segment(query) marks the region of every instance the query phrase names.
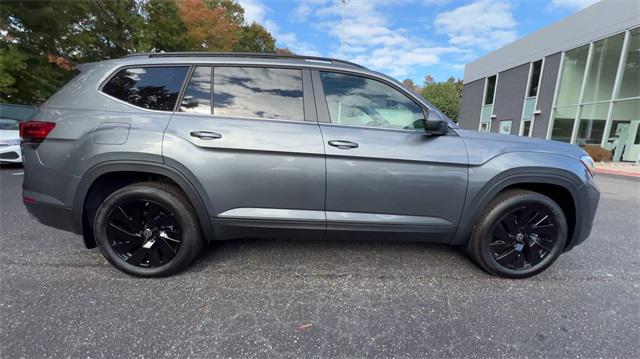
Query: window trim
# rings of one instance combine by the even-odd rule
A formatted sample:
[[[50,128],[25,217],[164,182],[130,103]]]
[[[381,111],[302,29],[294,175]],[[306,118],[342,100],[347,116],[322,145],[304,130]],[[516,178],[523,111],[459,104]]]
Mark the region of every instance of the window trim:
[[[175,113],[176,107],[181,100],[183,92],[187,84],[187,80],[193,70],[193,64],[186,64],[180,63],[178,64],[152,64],[136,65],[136,64],[121,66],[117,67],[113,70],[98,83],[97,89],[98,93],[106,97],[131,107],[140,110],[164,114],[171,113]],[[148,68],[150,67],[154,68],[161,67],[186,67],[187,71],[181,85],[180,90],[172,111],[150,109],[138,106],[117,98],[104,92],[102,88],[121,71],[131,68]]]
[[[399,86],[383,78],[347,71],[340,69],[312,69],[311,72],[313,84],[315,100],[319,124],[326,125],[337,126],[346,128],[367,129],[399,132],[397,131],[416,133],[414,132],[426,133],[421,129],[403,129],[367,126],[353,125],[345,125],[332,122],[324,89],[321,81],[320,72],[324,72],[335,73],[359,77],[380,82],[394,89],[400,93],[422,110],[425,121],[428,117],[429,109],[417,101]]]

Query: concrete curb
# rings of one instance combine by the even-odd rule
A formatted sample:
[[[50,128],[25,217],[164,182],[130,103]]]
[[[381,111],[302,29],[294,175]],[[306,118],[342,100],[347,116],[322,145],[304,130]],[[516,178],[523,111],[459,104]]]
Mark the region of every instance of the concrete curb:
[[[637,173],[626,171],[617,170],[607,169],[596,168],[596,174],[604,174],[620,176],[628,177],[633,178],[640,178],[640,173]]]

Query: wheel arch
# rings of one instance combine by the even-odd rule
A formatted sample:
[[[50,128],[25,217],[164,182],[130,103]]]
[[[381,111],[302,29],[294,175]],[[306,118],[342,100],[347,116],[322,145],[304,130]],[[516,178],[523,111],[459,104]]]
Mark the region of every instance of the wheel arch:
[[[161,164],[145,162],[129,162],[115,161],[96,165],[88,170],[82,178],[77,188],[73,204],[73,224],[76,232],[82,234],[86,248],[92,248],[96,246],[92,228],[87,217],[92,212],[95,216],[95,210],[101,201],[116,190],[130,184],[153,180],[159,180],[172,183],[181,189],[187,197],[195,209],[205,240],[210,241],[215,238],[209,214],[209,210],[199,193],[198,189],[199,183],[189,179],[186,175],[170,167]],[[106,186],[106,190],[96,193],[97,189]],[[98,203],[87,203],[93,201]]]
[[[581,198],[579,189],[581,185],[579,177],[570,172],[547,168],[526,169],[519,169],[508,171],[494,178],[478,189],[473,194],[469,193],[458,230],[451,243],[456,244],[466,244],[475,224],[484,210],[499,193],[511,189],[525,189],[548,196],[560,206],[567,217],[568,223],[568,236],[565,248],[569,247],[579,234],[578,228],[582,225],[581,220]]]

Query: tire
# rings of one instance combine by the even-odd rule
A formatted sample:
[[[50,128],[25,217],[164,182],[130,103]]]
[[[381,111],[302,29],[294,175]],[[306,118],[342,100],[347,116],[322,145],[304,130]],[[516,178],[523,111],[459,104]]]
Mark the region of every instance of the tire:
[[[131,275],[143,277],[156,277],[167,276],[178,272],[188,266],[198,255],[203,245],[203,238],[200,225],[192,205],[180,189],[172,185],[159,182],[143,182],[124,187],[110,194],[103,202],[97,210],[94,222],[94,233],[98,247],[107,260],[119,269]]]
[[[467,248],[467,252],[474,262],[486,271],[493,275],[510,278],[523,278],[535,275],[545,270],[557,259],[564,249],[567,238],[568,227],[565,215],[556,202],[544,195],[531,191],[514,189],[505,191],[497,195],[482,213],[479,220],[475,224]]]

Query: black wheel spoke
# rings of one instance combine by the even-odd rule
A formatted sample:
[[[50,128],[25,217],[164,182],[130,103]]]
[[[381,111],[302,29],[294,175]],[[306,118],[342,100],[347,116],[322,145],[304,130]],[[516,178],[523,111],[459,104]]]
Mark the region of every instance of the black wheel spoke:
[[[516,214],[517,213],[511,213],[505,217],[501,224],[504,226],[505,230],[509,233],[514,233],[518,228],[518,218]]]
[[[112,222],[113,223],[109,223],[108,234],[109,232],[110,237],[117,239],[120,241],[134,241],[141,240],[140,236],[127,230]]]
[[[137,241],[123,242],[122,242],[115,244],[112,245],[112,247],[116,252],[120,254],[124,254],[129,252],[142,244],[142,240],[141,239]]]
[[[496,259],[498,262],[505,266],[510,265],[514,260],[518,253],[515,249],[512,249],[498,256]]]
[[[507,241],[497,240],[499,241],[495,241],[490,244],[490,247],[493,253],[502,253],[509,249],[513,248],[513,246],[510,241],[506,242]]]
[[[126,261],[128,263],[134,265],[140,265],[141,263],[146,257],[149,251],[147,248],[141,247],[135,251]]]
[[[496,238],[504,242],[509,242],[509,244],[512,240],[510,237],[508,232],[502,224],[503,223],[501,223],[496,226],[496,230],[494,232],[494,238]]]
[[[161,238],[156,242],[160,251],[165,257],[166,258],[172,258],[175,256],[176,252],[171,246],[164,238]]]
[[[155,245],[149,252],[149,262],[150,266],[155,267],[159,266],[161,263],[160,259],[159,248]]]
[[[163,206],[153,201],[141,199],[119,204],[110,214],[107,223],[107,234],[111,248],[121,259],[134,266],[150,268],[158,267],[166,264],[174,258],[180,248],[182,242],[180,225],[174,215]]]
[[[520,268],[524,267],[525,261],[523,253],[518,253],[515,257],[513,264],[513,267],[517,269]]]
[[[542,259],[540,251],[541,248],[537,245],[539,244],[535,244],[527,249],[527,259],[531,266],[534,266],[538,264]]]
[[[539,234],[551,235],[555,234],[556,229],[554,224],[547,224],[545,225],[540,225],[533,227],[531,227],[530,231],[534,233]]]

